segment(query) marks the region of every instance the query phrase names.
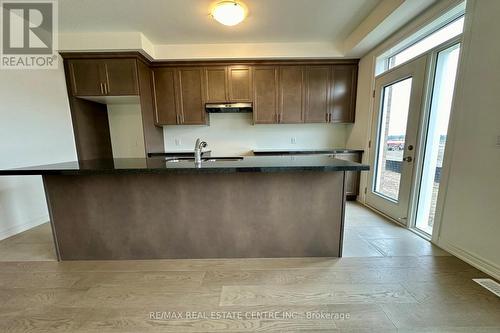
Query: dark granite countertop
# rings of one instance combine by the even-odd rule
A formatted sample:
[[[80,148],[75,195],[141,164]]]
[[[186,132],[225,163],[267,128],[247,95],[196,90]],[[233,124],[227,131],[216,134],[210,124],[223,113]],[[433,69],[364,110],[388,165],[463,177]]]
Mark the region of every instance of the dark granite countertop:
[[[192,161],[167,162],[165,157],[159,157],[128,159],[105,159],[78,161],[4,170],[0,170],[0,175],[61,175],[94,174],[147,173],[222,173],[245,172],[295,172],[318,171],[324,172],[335,171],[360,171],[369,170],[369,166],[361,164],[337,159],[324,155],[309,155],[305,156],[246,156],[240,160],[220,161],[204,161],[198,169]],[[210,157],[211,160],[217,157]]]
[[[266,155],[304,155],[325,154],[329,154],[352,153],[362,153],[365,151],[358,149],[334,148],[332,149],[326,148],[324,149],[259,149],[253,150],[253,154],[257,156]]]

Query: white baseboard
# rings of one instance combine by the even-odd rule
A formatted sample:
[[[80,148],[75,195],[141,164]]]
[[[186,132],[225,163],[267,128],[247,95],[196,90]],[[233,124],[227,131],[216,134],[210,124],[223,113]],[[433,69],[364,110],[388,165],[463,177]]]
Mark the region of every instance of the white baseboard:
[[[462,249],[459,248],[439,238],[437,245],[448,252],[478,269],[498,280],[500,280],[500,267],[497,265],[489,261]]]
[[[35,227],[41,224],[45,223],[49,221],[49,217],[48,215],[44,215],[37,218],[32,219],[29,221],[25,223],[18,225],[13,226],[2,230],[0,230],[0,240],[2,240],[8,238],[17,234]]]

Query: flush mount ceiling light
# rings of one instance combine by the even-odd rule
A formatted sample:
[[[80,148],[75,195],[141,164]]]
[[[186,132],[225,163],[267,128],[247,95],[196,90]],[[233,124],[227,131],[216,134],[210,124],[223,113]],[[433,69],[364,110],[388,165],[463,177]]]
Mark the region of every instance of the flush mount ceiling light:
[[[220,23],[229,26],[233,26],[238,24],[244,20],[247,14],[247,8],[243,3],[234,1],[221,1],[216,4],[213,8],[211,12],[213,18]]]

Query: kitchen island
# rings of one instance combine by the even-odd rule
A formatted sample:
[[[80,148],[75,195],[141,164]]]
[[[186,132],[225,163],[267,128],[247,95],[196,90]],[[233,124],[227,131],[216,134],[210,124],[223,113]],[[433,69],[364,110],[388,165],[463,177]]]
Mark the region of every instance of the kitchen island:
[[[59,260],[169,259],[180,258],[307,257],[341,257],[345,201],[344,186],[345,172],[369,170],[367,166],[326,156],[312,156],[252,156],[241,158],[224,158],[208,157],[198,166],[189,159],[166,159],[160,156],[142,159],[108,159],[79,161],[0,171],[0,175],[42,175],[57,252]]]

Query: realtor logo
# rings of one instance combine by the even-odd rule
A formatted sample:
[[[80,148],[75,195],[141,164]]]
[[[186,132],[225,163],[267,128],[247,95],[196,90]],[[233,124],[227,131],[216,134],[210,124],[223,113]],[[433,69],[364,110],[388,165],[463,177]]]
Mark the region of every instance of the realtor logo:
[[[1,29],[1,57],[0,68],[5,69],[44,69],[57,68],[58,58],[56,51],[57,38],[56,34],[57,24],[57,3],[53,0],[38,0],[16,1],[1,1],[1,16],[2,20]]]

